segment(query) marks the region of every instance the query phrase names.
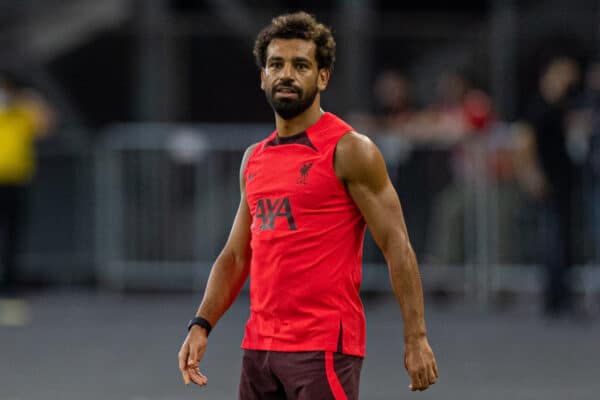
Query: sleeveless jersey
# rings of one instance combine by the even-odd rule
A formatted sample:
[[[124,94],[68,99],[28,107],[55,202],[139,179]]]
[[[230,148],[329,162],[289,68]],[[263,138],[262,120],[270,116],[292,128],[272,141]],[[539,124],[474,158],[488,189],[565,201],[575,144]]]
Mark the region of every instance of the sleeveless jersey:
[[[324,113],[316,123],[305,131],[290,138],[279,138],[276,131],[256,146],[248,159],[244,172],[247,202],[252,216],[251,230],[250,313],[242,345],[244,349],[292,352],[305,351],[340,351],[348,355],[364,356],[366,335],[364,311],[359,295],[362,272],[362,255],[365,224],[361,213],[334,172],[334,153],[339,139],[353,128],[331,113]]]

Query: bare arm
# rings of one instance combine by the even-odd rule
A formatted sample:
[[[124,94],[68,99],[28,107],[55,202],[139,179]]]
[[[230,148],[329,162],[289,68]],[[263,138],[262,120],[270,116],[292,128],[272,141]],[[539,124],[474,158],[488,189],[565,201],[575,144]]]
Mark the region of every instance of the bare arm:
[[[243,171],[248,152],[247,150],[240,173],[240,185],[241,195],[240,202],[230,235],[223,249],[213,265],[207,284],[203,299],[197,311],[196,316],[205,318],[214,326],[237,297],[248,276],[251,256],[250,243],[250,233],[251,217],[245,196],[245,184],[243,176]]]
[[[211,270],[204,296],[196,314],[196,316],[205,318],[214,327],[236,298],[248,276],[251,256],[250,243],[250,233],[251,217],[245,196],[245,184],[243,173],[249,156],[255,145],[246,149],[240,170],[240,202],[230,235],[223,249],[217,258]],[[204,328],[194,325],[185,340],[178,355],[180,369],[185,383],[193,382],[202,386],[207,384],[207,378],[197,370],[207,345],[207,334]]]
[[[385,256],[389,269],[392,286],[401,308],[404,322],[405,353],[405,363],[412,380],[411,390],[423,390],[435,382],[437,375],[437,366],[426,336],[423,295],[421,281],[415,254],[410,243],[400,203],[396,192],[389,178],[383,157],[375,145],[365,136],[354,133],[349,133],[341,139],[336,150],[335,166],[336,174],[345,184],[350,195],[360,210],[376,242]]]
[[[539,160],[539,156],[536,145],[536,138],[534,129],[528,122],[518,122],[511,126],[512,139],[514,145],[512,153],[512,159],[514,167],[516,179],[525,192],[535,199],[542,199],[548,194],[550,187],[548,180],[543,171]]]

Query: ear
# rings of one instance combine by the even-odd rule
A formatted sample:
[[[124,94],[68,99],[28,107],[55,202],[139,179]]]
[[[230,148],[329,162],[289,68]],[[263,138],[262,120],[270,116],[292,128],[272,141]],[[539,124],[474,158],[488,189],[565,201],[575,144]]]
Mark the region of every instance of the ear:
[[[320,68],[318,74],[318,81],[317,83],[319,91],[324,91],[327,87],[331,72],[328,68]]]
[[[265,90],[265,85],[266,77],[265,68],[261,68],[260,71],[260,78],[261,82],[260,86],[263,91]]]

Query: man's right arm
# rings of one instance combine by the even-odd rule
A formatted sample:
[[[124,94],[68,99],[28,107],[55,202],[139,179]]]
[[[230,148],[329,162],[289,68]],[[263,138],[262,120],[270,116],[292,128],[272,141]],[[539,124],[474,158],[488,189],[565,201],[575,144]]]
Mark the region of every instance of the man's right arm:
[[[246,280],[249,273],[251,255],[250,244],[250,236],[251,214],[246,201],[244,171],[248,159],[256,145],[252,145],[245,152],[240,170],[240,202],[230,235],[223,249],[217,258],[211,270],[203,298],[195,316],[205,318],[214,327],[233,302],[238,295]],[[198,371],[198,366],[206,349],[207,341],[207,333],[204,328],[194,325],[190,330],[178,354],[180,371],[186,385],[191,381],[202,386],[207,383],[206,377]]]

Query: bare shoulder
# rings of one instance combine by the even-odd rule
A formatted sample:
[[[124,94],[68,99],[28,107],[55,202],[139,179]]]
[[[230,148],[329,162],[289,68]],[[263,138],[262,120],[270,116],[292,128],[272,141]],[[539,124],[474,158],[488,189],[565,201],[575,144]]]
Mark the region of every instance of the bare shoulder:
[[[245,164],[246,166],[248,160],[252,154],[254,150],[260,142],[256,142],[247,147],[247,148],[244,153],[242,160],[242,167],[245,168]]]
[[[248,147],[245,151],[243,155],[239,173],[240,183],[243,189],[245,186],[244,172],[248,161],[254,150],[260,142],[256,142],[258,143],[254,143]]]
[[[336,173],[339,179],[346,183],[357,181],[366,181],[378,178],[382,173],[385,178],[387,174],[384,161],[380,151],[373,141],[365,135],[355,132],[350,132],[342,137],[338,142],[335,153],[335,161],[334,165]]]

